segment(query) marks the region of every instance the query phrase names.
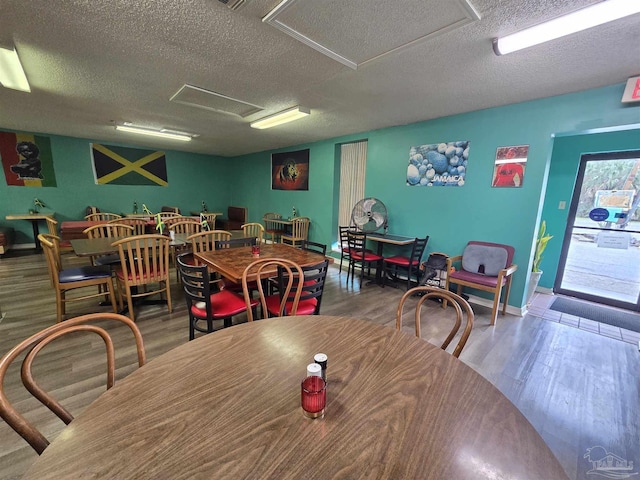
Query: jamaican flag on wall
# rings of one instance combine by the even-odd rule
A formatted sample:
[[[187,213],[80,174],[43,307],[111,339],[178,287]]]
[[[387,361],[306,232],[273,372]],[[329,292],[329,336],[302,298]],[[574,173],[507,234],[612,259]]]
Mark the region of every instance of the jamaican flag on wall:
[[[14,186],[47,187],[56,187],[56,180],[54,172],[50,138],[26,133],[0,132],[0,156],[7,185]]]
[[[95,180],[95,184],[143,185],[155,185],[168,186],[166,166],[165,152],[103,145],[99,144],[91,144],[91,150]]]

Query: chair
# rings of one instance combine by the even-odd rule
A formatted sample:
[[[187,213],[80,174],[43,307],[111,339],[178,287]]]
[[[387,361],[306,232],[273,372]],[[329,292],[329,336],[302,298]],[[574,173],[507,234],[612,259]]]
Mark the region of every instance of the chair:
[[[192,252],[197,253],[214,250],[216,249],[215,242],[223,240],[230,240],[232,235],[230,232],[221,230],[211,230],[209,231],[205,231],[193,234],[187,237],[187,241],[190,241],[192,246]]]
[[[134,230],[133,233],[135,235],[142,235],[147,233],[147,226],[148,222],[145,218],[127,217],[122,217],[124,218],[112,220],[108,222],[109,224],[122,225],[127,225],[132,226]]]
[[[74,418],[61,404],[39,386],[33,378],[32,369],[33,362],[40,351],[54,340],[71,333],[80,332],[91,332],[100,336],[104,342],[106,350],[107,372],[106,386],[108,391],[115,383],[115,354],[114,343],[109,332],[102,327],[104,321],[125,323],[133,334],[136,346],[139,368],[146,364],[146,356],[142,336],[137,326],[128,318],[119,314],[101,313],[95,313],[69,319],[64,322],[53,325],[33,335],[21,342],[4,355],[0,360],[0,416],[8,423],[10,427],[26,440],[33,449],[40,455],[50,443],[42,433],[25,418],[10,404],[3,387],[5,377],[12,362],[22,354],[27,352],[22,364],[21,378],[26,389],[38,400],[61,419],[65,424],[69,424]],[[101,326],[94,324],[99,321]]]
[[[117,313],[116,297],[112,279],[111,268],[102,266],[83,266],[74,268],[62,269],[58,246],[59,237],[48,234],[41,234],[37,237],[40,241],[47,260],[51,282],[56,294],[57,323],[61,322],[66,310],[66,303],[69,302],[96,298],[104,294],[99,291],[94,293],[66,299],[66,292],[73,289],[96,286],[105,287],[110,298],[114,313]]]
[[[58,221],[53,217],[47,216],[46,221],[47,225],[49,234],[55,236],[60,237],[58,230]],[[70,241],[60,239],[59,244],[59,249],[60,253],[65,253],[74,251]]]
[[[122,304],[122,291],[126,293],[128,310],[130,318],[134,321],[133,299],[158,294],[162,297],[165,293],[168,310],[171,314],[172,309],[169,273],[169,248],[170,238],[162,235],[149,234],[129,237],[115,241],[112,245],[118,248],[120,259],[120,268],[116,270],[116,277],[119,288],[119,297]],[[140,292],[137,287],[144,286],[144,291]],[[152,290],[147,290],[148,285],[152,285]]]
[[[503,316],[506,312],[511,285],[512,274],[517,270],[517,265],[512,263],[515,251],[513,247],[502,244],[474,241],[470,241],[465,248],[462,255],[447,258],[447,272],[446,289],[450,290],[450,284],[454,283],[458,285],[456,292],[460,295],[465,286],[488,292],[493,295],[493,304],[491,320],[491,325],[495,325],[502,290],[506,285],[505,296],[502,312]],[[454,272],[454,263],[457,268]]]
[[[456,312],[456,321],[452,329],[440,348],[445,350],[448,346],[461,327],[463,314],[466,315],[466,320],[465,327],[452,355],[458,358],[465,345],[473,327],[474,313],[468,302],[460,296],[450,291],[435,287],[423,286],[419,286],[408,290],[401,299],[398,308],[396,318],[396,329],[401,331],[403,310],[405,302],[408,298],[416,294],[422,294],[417,303],[415,313],[415,331],[416,337],[421,338],[420,323],[421,309],[425,301],[429,299],[441,301],[444,309],[450,301]]]
[[[277,280],[278,286],[278,294],[267,296],[265,300],[268,316],[287,316],[292,309],[293,297],[300,292],[298,305],[295,315],[319,315],[322,297],[329,261],[325,260],[315,265],[301,267],[303,274],[303,281],[301,286],[299,286],[299,281],[294,282],[293,290],[289,294],[289,298],[283,308],[284,292],[286,290],[285,283],[288,283],[288,275],[283,268],[279,267]],[[292,275],[296,276],[298,274],[294,271]],[[297,287],[301,292],[294,291]]]
[[[164,222],[166,222],[166,220],[175,217],[182,217],[182,215],[173,211],[162,211],[152,216],[157,218],[158,214],[163,221]]]
[[[269,220],[278,220],[282,218],[281,214],[277,213],[267,213],[263,216],[264,226],[264,231],[266,238],[271,237],[271,243],[276,243],[283,231],[281,224],[275,223]]]
[[[303,240],[307,240],[310,221],[309,217],[297,217],[292,220],[292,230],[290,235],[283,233],[281,236],[281,243],[291,244],[291,245],[295,246]]]
[[[348,237],[347,232],[350,230],[356,231],[354,227],[346,226],[339,226],[339,233],[341,254],[340,261],[340,273],[342,270],[342,266],[343,260],[345,257],[348,263],[350,260],[348,242]]]
[[[301,241],[301,249],[314,252],[322,255],[326,256],[327,245],[306,240]]]
[[[355,275],[355,269],[356,265],[360,264],[361,269],[360,280],[362,286],[363,276],[364,278],[364,270],[367,265],[369,268],[372,263],[376,263],[376,275],[379,276],[382,272],[383,257],[371,252],[366,249],[366,233],[351,230],[347,230],[349,264],[347,280],[348,282],[350,274],[352,283]]]
[[[305,275],[300,266],[294,262],[284,259],[265,258],[254,261],[245,268],[242,279],[242,286],[245,303],[247,310],[248,321],[252,322],[254,318],[251,307],[252,302],[249,276],[255,276],[256,287],[259,293],[260,301],[264,318],[268,316],[268,308],[262,280],[273,276],[273,268],[282,268],[286,275],[286,286],[283,281],[280,289],[281,295],[281,300],[278,306],[278,316],[283,316],[286,310],[291,315],[296,315],[302,291],[300,284]]]
[[[83,232],[89,239],[102,238],[119,238],[134,235],[134,227],[130,225],[106,223],[108,224],[96,225],[86,228]],[[91,263],[94,265],[115,265],[119,263],[119,254],[110,254],[97,257],[91,257]]]
[[[182,234],[191,235],[202,231],[202,225],[198,220],[188,219],[184,220],[175,222],[169,222],[170,219],[168,219],[166,224],[169,231],[173,231],[177,234]],[[186,218],[184,217],[178,217],[181,218]]]
[[[216,226],[216,220],[217,214],[215,213],[201,213],[200,215],[207,221],[209,228],[209,230],[215,230]]]
[[[217,320],[223,320],[223,328],[230,327],[232,323],[232,317],[246,311],[247,307],[242,296],[229,290],[211,291],[212,282],[207,265],[188,265],[183,258],[189,254],[182,254],[177,257],[177,264],[180,271],[180,276],[189,315],[189,340],[194,340],[195,332],[210,333],[214,331],[213,322]],[[259,302],[253,299],[250,303],[250,309],[256,308]],[[199,325],[206,321],[206,328]]]
[[[247,223],[247,210],[245,207],[241,207],[229,206],[227,210],[227,219],[216,219],[220,223],[219,227],[217,224],[216,228],[229,231],[234,230],[240,230],[245,223]]]
[[[261,244],[263,240],[264,231],[264,227],[259,223],[249,223],[242,225],[243,235],[246,237],[257,237],[257,244]]]
[[[90,221],[94,221],[107,222],[113,220],[122,218],[122,216],[118,214],[112,213],[108,213],[98,212],[96,213],[89,214],[85,216],[85,220]]]
[[[383,263],[384,274],[383,287],[386,282],[386,278],[390,278],[397,282],[398,279],[398,270],[402,270],[406,271],[407,277],[407,290],[411,289],[411,284],[412,276],[415,276],[416,283],[419,283],[420,265],[423,254],[429,239],[429,235],[424,238],[415,238],[410,256],[404,256],[398,255],[390,257],[384,258]]]

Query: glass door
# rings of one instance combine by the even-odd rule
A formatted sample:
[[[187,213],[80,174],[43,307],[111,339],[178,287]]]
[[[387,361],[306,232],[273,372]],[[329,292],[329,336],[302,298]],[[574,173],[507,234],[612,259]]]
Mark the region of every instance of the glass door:
[[[569,214],[554,292],[632,310],[640,310],[640,218],[638,206],[640,200],[640,150],[599,154],[587,154],[582,156]]]

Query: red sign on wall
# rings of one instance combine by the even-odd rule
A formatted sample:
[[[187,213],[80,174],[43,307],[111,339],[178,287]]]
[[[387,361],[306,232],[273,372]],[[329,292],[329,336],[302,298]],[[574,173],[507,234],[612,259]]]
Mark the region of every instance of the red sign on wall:
[[[628,79],[621,101],[624,103],[640,102],[640,76],[636,76]]]

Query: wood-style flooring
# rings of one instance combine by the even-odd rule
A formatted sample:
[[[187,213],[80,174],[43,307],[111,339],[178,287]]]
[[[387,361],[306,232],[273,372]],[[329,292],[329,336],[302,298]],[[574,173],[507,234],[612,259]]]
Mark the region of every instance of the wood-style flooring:
[[[588,448],[601,446],[607,451],[634,463],[636,472],[640,471],[640,417],[637,412],[640,401],[640,356],[636,345],[536,317],[499,316],[495,327],[489,326],[489,308],[473,305],[476,315],[475,325],[460,359],[495,385],[521,410],[548,444],[571,479],[600,478],[587,473],[593,466],[585,457]],[[0,259],[0,309],[4,315],[0,328],[0,356],[21,340],[55,322],[55,297],[49,282],[44,256],[40,254],[13,252]],[[43,351],[35,375],[75,416],[104,391],[103,348],[100,341],[79,336],[62,345],[51,345],[50,351]],[[346,271],[340,274],[335,263],[330,268],[322,304],[322,314],[347,315],[394,327],[397,304],[404,290],[374,286],[360,287],[358,280],[346,284]],[[172,294],[174,310],[171,315],[163,305],[144,305],[136,308],[136,321],[142,331],[149,361],[188,340],[187,311],[180,289],[173,276]],[[51,441],[65,426],[25,391],[19,380],[19,368],[12,368],[4,385],[9,398]],[[0,479],[17,479],[38,456],[6,423],[0,421]],[[422,337],[438,345],[446,335],[448,317],[436,303],[431,303],[422,322]],[[131,343],[125,335],[117,337],[118,377],[122,377],[134,370],[135,358]],[[68,304],[68,316],[74,316],[109,309],[89,300]],[[409,301],[405,309],[404,330],[413,335],[413,327]],[[64,264],[72,265],[87,261],[65,254]],[[478,468],[492,468],[478,459]]]

